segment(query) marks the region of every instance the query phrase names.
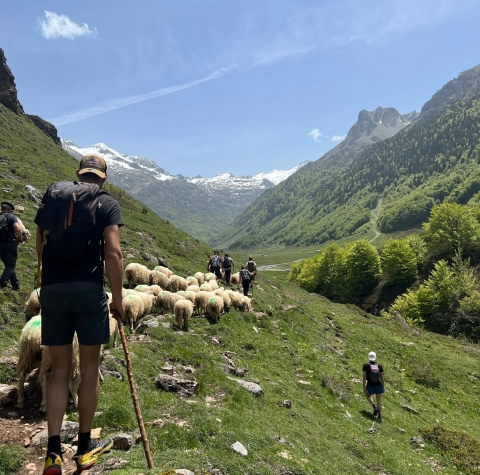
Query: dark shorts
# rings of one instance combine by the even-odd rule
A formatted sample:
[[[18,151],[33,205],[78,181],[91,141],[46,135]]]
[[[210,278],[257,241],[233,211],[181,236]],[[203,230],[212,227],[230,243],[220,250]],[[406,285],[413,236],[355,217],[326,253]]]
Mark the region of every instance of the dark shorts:
[[[382,385],[371,385],[367,384],[366,387],[367,390],[370,395],[377,394],[382,394],[384,393],[384,389]]]
[[[106,293],[101,285],[84,282],[50,285],[42,287],[40,296],[41,304],[42,328],[42,344],[48,346],[58,346],[71,344],[76,331],[79,343],[83,345],[97,345],[109,343],[109,311]]]

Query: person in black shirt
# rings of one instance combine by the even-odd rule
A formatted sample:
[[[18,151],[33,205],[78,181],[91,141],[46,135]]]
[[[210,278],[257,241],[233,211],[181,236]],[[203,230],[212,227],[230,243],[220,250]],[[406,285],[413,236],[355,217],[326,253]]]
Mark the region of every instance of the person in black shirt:
[[[242,264],[240,274],[240,278],[242,283],[243,291],[245,296],[248,296],[248,292],[252,276],[252,273],[243,265]]]
[[[233,259],[230,258],[228,253],[225,253],[223,261],[223,267],[225,279],[225,285],[227,286],[231,286],[230,281],[232,266],[234,266],[235,265]]]
[[[118,202],[105,193],[100,193],[95,212],[94,235],[82,257],[71,261],[52,258],[42,252],[44,247],[42,235],[45,230],[40,229],[44,212],[49,212],[45,205],[49,198],[45,197],[35,219],[37,226],[36,249],[42,263],[41,305],[42,309],[42,344],[49,347],[52,360],[51,372],[47,384],[47,414],[48,436],[47,454],[43,474],[62,475],[62,454],[60,442],[60,431],[68,401],[68,384],[71,371],[74,333],[78,336],[81,380],[78,394],[79,429],[77,453],[74,458],[77,465],[77,474],[95,465],[99,456],[112,448],[113,440],[109,438],[96,442],[90,441],[91,430],[99,394],[99,364],[101,345],[109,342],[109,314],[108,301],[103,285],[105,267],[112,294],[110,310],[117,319],[122,319],[124,315],[122,299],[123,273],[123,261],[119,238],[119,229],[123,224]],[[102,157],[95,155],[86,155],[81,159],[79,168],[76,173],[80,182],[98,185],[101,189],[107,178],[107,165]]]
[[[22,232],[16,216],[11,213],[15,210],[13,204],[6,202],[1,202],[0,227],[0,257],[5,267],[0,278],[0,288],[6,288],[9,280],[13,290],[17,291],[20,287],[18,278],[16,274],[16,264],[18,256],[18,243],[22,243],[23,239]]]
[[[370,403],[373,408],[373,415],[374,417],[378,415],[378,422],[382,422],[381,412],[382,414],[382,404],[381,397],[384,392],[384,384],[383,367],[376,362],[376,353],[372,351],[368,355],[369,363],[364,364],[362,369],[363,371],[363,390],[368,402]],[[375,393],[377,405],[373,404],[372,397]]]

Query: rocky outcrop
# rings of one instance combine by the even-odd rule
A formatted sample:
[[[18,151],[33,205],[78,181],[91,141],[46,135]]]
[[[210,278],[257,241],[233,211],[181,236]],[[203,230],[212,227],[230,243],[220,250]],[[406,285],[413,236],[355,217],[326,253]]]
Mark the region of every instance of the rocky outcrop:
[[[5,55],[3,49],[0,48],[0,103],[12,111],[17,114],[24,114],[24,110],[17,97],[17,92],[15,84],[15,79],[10,69],[7,64]]]
[[[27,115],[27,116],[32,123],[41,130],[54,141],[57,145],[61,145],[61,140],[57,134],[57,130],[54,125],[46,121],[40,117],[35,115]]]
[[[401,114],[394,108],[386,108],[378,107],[372,111],[361,110],[359,114],[357,122],[352,126],[344,140],[318,160],[307,165],[301,169],[298,173],[303,173],[318,168],[341,167],[346,167],[360,155],[360,153],[370,146],[393,136],[413,121],[419,115],[416,111],[406,114]]]

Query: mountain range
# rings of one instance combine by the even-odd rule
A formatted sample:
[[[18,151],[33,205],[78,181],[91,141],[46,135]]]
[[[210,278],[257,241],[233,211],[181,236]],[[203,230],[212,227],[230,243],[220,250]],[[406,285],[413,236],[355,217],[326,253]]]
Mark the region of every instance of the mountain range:
[[[217,233],[221,231],[255,199],[265,191],[276,186],[308,162],[304,162],[290,170],[275,170],[250,176],[235,176],[229,173],[220,173],[211,179],[198,176],[191,178],[180,175],[172,175],[159,166],[152,159],[122,154],[102,142],[85,148],[80,147],[70,140],[61,140],[62,147],[73,157],[80,159],[83,155],[93,153],[102,156],[107,162],[110,182],[119,186],[145,204],[159,215],[184,231],[205,242],[211,242]]]
[[[361,149],[363,130],[368,131],[359,122],[368,124],[369,118],[361,112],[358,123],[350,131],[355,147],[349,147],[347,140],[318,160],[309,164],[252,203],[218,238],[214,245],[247,248],[260,244],[312,245],[356,235],[361,236],[370,231],[391,233],[417,227],[427,219],[433,206],[446,200],[467,204],[471,200],[476,200],[480,189],[480,173],[478,165],[480,129],[480,65],[462,73],[439,90],[423,107],[418,117],[415,112],[400,118],[393,115],[390,124],[407,124],[400,131],[388,138],[371,143]],[[346,164],[346,169],[326,165]],[[377,110],[374,114],[384,116],[385,111]],[[248,229],[241,227],[240,223],[249,223]]]
[[[79,159],[86,154],[93,153],[101,155],[108,164],[110,181],[119,186],[138,199],[162,217],[169,220],[176,226],[201,240],[209,243],[216,242],[219,234],[254,201],[266,191],[275,187],[295,173],[304,173],[316,168],[345,167],[350,163],[364,150],[374,144],[391,137],[411,123],[418,115],[415,111],[402,115],[396,109],[379,107],[373,111],[364,110],[359,113],[358,120],[351,128],[344,140],[320,159],[313,163],[306,161],[289,170],[283,171],[275,170],[251,176],[234,176],[229,173],[221,173],[212,178],[195,177],[191,178],[180,175],[172,175],[159,166],[152,159],[121,154],[104,143],[98,143],[86,148],[80,147],[70,140],[61,140],[62,147],[72,156]]]

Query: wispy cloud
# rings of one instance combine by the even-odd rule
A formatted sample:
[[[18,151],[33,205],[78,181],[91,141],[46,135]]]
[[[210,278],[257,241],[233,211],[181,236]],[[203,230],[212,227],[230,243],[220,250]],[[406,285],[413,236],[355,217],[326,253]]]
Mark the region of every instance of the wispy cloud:
[[[164,96],[200,85],[200,84],[208,82],[226,75],[231,70],[228,68],[221,68],[201,78],[190,82],[168,87],[161,88],[148,93],[126,97],[105,102],[96,106],[91,107],[74,111],[50,120],[49,121],[59,126],[84,120],[94,116],[104,114],[110,111],[125,107],[137,103]]]
[[[324,134],[321,133],[318,128],[314,128],[316,129],[312,129],[308,134],[308,136],[312,138],[315,142],[319,142],[321,139],[325,137]]]
[[[80,25],[71,20],[68,16],[54,13],[54,12],[45,11],[45,20],[38,18],[37,21],[41,34],[48,39],[52,39],[61,37],[63,38],[72,39],[83,36],[96,36],[97,31],[95,28],[91,29],[86,23]]]
[[[337,135],[331,136],[331,137],[320,132],[321,131],[317,128],[311,130],[307,135],[311,138],[316,142],[321,142],[325,140],[329,140],[332,142],[339,142],[343,141],[346,137],[346,135]]]

